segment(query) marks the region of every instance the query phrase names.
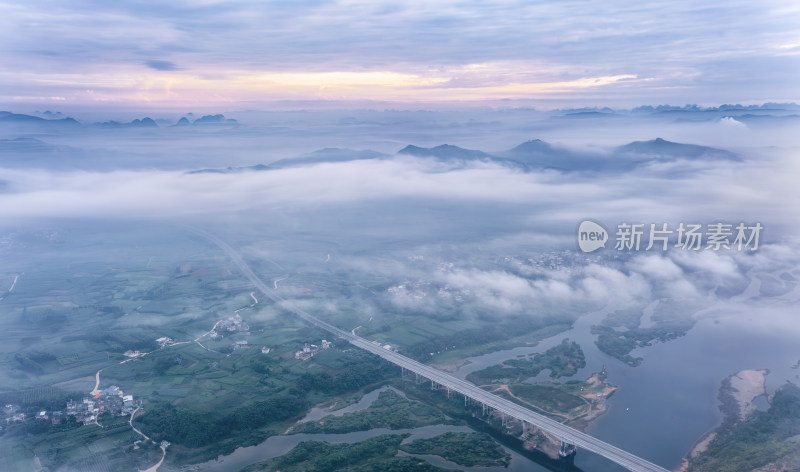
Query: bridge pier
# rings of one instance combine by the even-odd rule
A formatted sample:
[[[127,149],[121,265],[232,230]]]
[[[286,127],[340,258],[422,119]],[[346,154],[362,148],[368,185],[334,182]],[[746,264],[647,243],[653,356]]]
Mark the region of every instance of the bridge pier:
[[[577,447],[575,445],[571,444],[561,441],[561,446],[559,450],[559,457],[563,459],[563,458],[567,458],[575,455],[577,451]]]

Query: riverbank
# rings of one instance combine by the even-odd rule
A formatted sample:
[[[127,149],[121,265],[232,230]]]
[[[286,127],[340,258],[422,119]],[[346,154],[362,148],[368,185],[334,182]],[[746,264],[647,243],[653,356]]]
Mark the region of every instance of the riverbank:
[[[468,360],[464,359],[450,363],[434,364],[429,364],[433,367],[446,372],[451,373],[455,373],[461,368],[472,363]]]
[[[770,373],[766,368],[759,370],[743,370],[734,375],[729,378],[730,386],[730,393],[737,402],[739,409],[739,419],[744,420],[757,408],[753,402],[756,398],[766,394],[766,376]]]
[[[581,395],[582,398],[591,404],[589,411],[583,415],[569,419],[568,424],[574,428],[584,432],[591,422],[606,413],[609,408],[605,400],[611,397],[620,387],[609,383],[601,379],[601,374],[594,372],[585,382],[588,387],[585,387]]]
[[[722,424],[713,430],[706,433],[694,444],[689,452],[682,460],[677,472],[688,472],[690,462],[698,457],[706,451],[720,429],[740,420],[744,420],[758,408],[753,401],[759,397],[766,394],[766,377],[769,373],[769,369],[760,369],[758,370],[743,370],[729,376],[723,380],[719,391],[720,409],[723,413],[724,417]]]

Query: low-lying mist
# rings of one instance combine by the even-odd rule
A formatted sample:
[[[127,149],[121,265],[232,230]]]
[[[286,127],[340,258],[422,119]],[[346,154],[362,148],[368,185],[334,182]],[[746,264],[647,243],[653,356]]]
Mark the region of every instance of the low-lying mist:
[[[487,318],[549,312],[570,316],[611,303],[640,308],[655,299],[693,300],[709,314],[730,308],[731,300],[757,280],[764,294],[793,294],[799,256],[796,246],[800,219],[795,178],[798,172],[797,150],[788,136],[798,125],[789,111],[775,116],[771,127],[744,112],[685,113],[680,115],[540,112],[529,110],[474,110],[469,113],[383,111],[297,112],[228,114],[237,119],[204,126],[117,127],[90,125],[42,128],[5,126],[0,151],[0,213],[7,255],[20,250],[12,242],[31,226],[67,227],[73,236],[83,230],[74,221],[88,221],[112,241],[120,227],[168,229],[177,239],[190,234],[184,226],[205,228],[227,239],[257,264],[264,279],[281,279],[281,292],[292,302],[330,314],[344,307],[366,313],[424,313],[430,316]],[[676,226],[681,223],[763,224],[759,250],[684,251],[676,247],[619,251],[614,248],[615,229],[620,222]],[[586,218],[603,224],[613,238],[598,253],[584,254],[577,249],[577,226]]]

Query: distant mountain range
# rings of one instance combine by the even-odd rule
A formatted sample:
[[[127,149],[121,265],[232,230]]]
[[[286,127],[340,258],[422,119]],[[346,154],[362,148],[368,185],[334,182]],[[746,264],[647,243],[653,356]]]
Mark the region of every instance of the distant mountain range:
[[[620,123],[636,121],[647,115],[657,120],[672,122],[713,122],[728,117],[752,126],[767,126],[797,123],[800,119],[800,105],[792,103],[766,103],[762,105],[725,105],[707,108],[694,105],[678,106],[663,105],[655,106],[643,106],[628,110],[617,110],[609,108],[583,108],[554,110],[551,119],[560,120],[576,120],[601,123],[608,122]],[[0,111],[0,125],[15,125],[21,129],[61,126],[89,126],[114,129],[125,128],[154,128],[159,126],[186,127],[195,125],[222,126],[240,126],[238,120],[227,118],[223,114],[206,115],[195,119],[191,112],[170,126],[170,120],[162,118],[155,119],[148,117],[137,119],[127,123],[112,120],[98,123],[81,123],[60,113],[62,112],[38,111],[31,115]],[[375,122],[358,120],[351,117],[341,119],[339,124],[386,124]],[[412,155],[422,149],[415,146],[408,146],[400,153]],[[443,145],[436,151],[437,155],[446,154],[448,145]]]
[[[5,124],[12,124],[37,127],[42,126],[46,127],[57,126],[81,126],[82,124],[73,118],[69,117],[59,118],[44,118],[37,116],[22,114],[18,114],[6,111],[0,111],[0,125]],[[174,126],[211,125],[238,125],[238,120],[225,118],[221,113],[215,115],[206,115],[191,122],[188,118],[184,117],[180,118]],[[126,123],[119,122],[114,120],[104,122],[94,123],[90,125],[99,128],[117,129],[122,128],[154,128],[158,127],[156,121],[149,117],[145,117]],[[55,113],[48,111],[42,113],[49,117],[57,117],[64,116],[60,113]]]
[[[465,162],[474,161],[495,162],[503,165],[530,170],[550,169],[569,172],[593,172],[608,171],[615,172],[626,171],[655,162],[673,162],[679,160],[719,160],[740,161],[739,156],[724,150],[691,144],[675,143],[659,138],[649,141],[634,142],[615,148],[610,155],[587,152],[579,152],[555,146],[538,139],[525,142],[511,149],[492,154],[476,150],[463,149],[456,146],[444,145],[431,148],[421,148],[414,146],[409,146],[399,151],[399,154],[409,154],[420,157],[427,156],[434,157],[440,160]]]
[[[192,124],[197,125],[208,125],[231,124],[238,124],[238,121],[234,119],[227,119],[221,114],[217,114],[215,115],[206,115],[201,117],[195,120]],[[185,120],[182,125],[186,125],[189,120],[184,117],[177,123],[180,124],[182,120]]]
[[[21,154],[36,153],[44,153],[63,152],[76,151],[77,149],[67,146],[60,146],[51,144],[35,138],[22,137],[13,139],[0,139],[0,154],[11,153]]]
[[[111,121],[99,123],[94,123],[94,126],[102,128],[111,128],[115,129],[120,128],[155,128],[159,126],[155,121],[148,117],[146,117],[142,119],[136,119],[129,123],[122,123],[115,121]]]
[[[660,138],[650,141],[638,141],[616,148],[617,152],[628,154],[654,158],[660,160],[676,160],[682,158],[696,159],[700,158],[707,159],[740,161],[741,159],[733,153],[724,150],[708,147],[690,144],[686,144],[671,142]]]
[[[508,150],[496,153],[467,149],[447,144],[429,148],[408,145],[397,152],[397,157],[408,156],[423,159],[433,159],[452,168],[462,167],[477,162],[492,163],[524,171],[551,169],[566,172],[624,172],[653,163],[675,162],[680,160],[695,161],[742,161],[739,156],[726,150],[696,145],[671,142],[660,138],[648,141],[639,141],[615,148],[610,154],[579,152],[557,147],[538,139],[528,141]],[[310,166],[325,163],[334,163],[393,158],[393,156],[375,151],[327,148],[296,158],[283,159],[272,163],[243,167],[229,167],[225,169],[200,169],[188,173],[231,173],[251,171],[261,171]]]
[[[447,144],[445,144],[432,148],[423,148],[412,145],[409,145],[399,151],[398,154],[406,154],[420,157],[425,156],[431,156],[446,160],[452,159],[471,160],[486,160],[493,159],[493,156],[485,152],[477,150],[470,150]]]
[[[75,157],[84,155],[82,150],[71,146],[51,144],[36,138],[24,137],[10,139],[0,139],[0,165],[7,168],[44,167],[54,170],[65,170],[73,167]]]
[[[173,126],[178,127],[200,125],[238,125],[238,121],[234,119],[227,119],[221,114],[215,115],[206,115],[199,118],[192,122],[186,117],[180,118]],[[158,127],[157,123],[149,117],[140,119],[136,119],[129,123],[121,123],[114,121],[99,123],[95,123],[94,126],[105,128],[135,128]]]
[[[25,124],[67,126],[79,125],[80,123],[73,118],[47,119],[35,116],[21,114],[17,114],[6,111],[0,111],[0,123],[19,124]]]
[[[556,147],[538,138],[521,144],[499,154],[505,157],[521,163],[528,168],[535,169],[551,169],[563,171],[595,171],[604,170],[615,163],[604,156],[595,155],[588,153],[578,153],[564,148]]]
[[[463,167],[477,162],[492,163],[521,171],[542,170],[550,169],[565,172],[623,172],[654,163],[666,163],[680,161],[741,161],[740,156],[725,150],[697,145],[671,142],[660,138],[648,141],[636,141],[613,149],[610,154],[597,152],[577,151],[555,146],[539,139],[530,140],[507,150],[493,153],[445,144],[428,148],[410,145],[399,150],[395,156],[371,150],[355,150],[335,148],[326,148],[295,158],[282,159],[268,164],[220,169],[204,169],[189,171],[193,173],[223,173],[270,170],[310,166],[319,164],[371,160],[382,160],[409,156],[420,159],[433,159],[450,169]],[[27,155],[60,152],[75,152],[79,150],[63,146],[56,146],[36,138],[21,137],[13,139],[0,139],[0,153],[18,160]],[[0,111],[0,122],[30,123],[53,122],[68,126],[76,126],[78,122],[70,118],[47,120],[37,117]],[[153,128],[158,126],[154,120],[146,117],[123,124],[114,121],[94,124],[101,128],[135,127],[144,128]],[[175,126],[188,126],[231,123],[236,121],[225,119],[223,115],[207,115],[190,124],[189,119],[181,118]]]

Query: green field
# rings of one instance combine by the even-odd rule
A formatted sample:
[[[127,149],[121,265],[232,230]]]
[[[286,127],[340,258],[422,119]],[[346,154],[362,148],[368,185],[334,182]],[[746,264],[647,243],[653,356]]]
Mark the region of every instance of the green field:
[[[634,349],[649,346],[657,342],[666,342],[684,336],[694,325],[696,320],[686,314],[696,311],[697,307],[673,301],[669,303],[661,303],[654,309],[649,326],[640,326],[643,314],[641,310],[632,309],[610,313],[603,321],[601,325],[591,326],[591,333],[597,335],[596,344],[601,351],[632,366],[638,366],[644,359],[630,355]]]
[[[0,439],[0,448],[8,453],[0,454],[5,462],[4,470],[31,470],[32,454],[38,457],[42,465],[50,467],[60,464],[67,464],[79,470],[128,470],[145,469],[160,459],[161,451],[154,447],[149,447],[134,449],[133,442],[142,438],[130,429],[127,417],[112,417],[104,414],[98,420],[102,427],[95,425],[72,425],[64,424],[59,427],[51,427],[47,432],[34,434],[29,425],[24,430],[22,425],[11,426]]]
[[[524,330],[524,334],[516,334],[520,332],[516,329],[510,329],[496,339],[447,350],[430,357],[429,363],[447,365],[445,364],[457,363],[462,360],[469,357],[483,355],[491,352],[523,346],[535,346],[540,341],[568,330],[571,328],[571,324],[560,321],[542,327],[538,327],[528,330]],[[513,333],[518,335],[509,336],[509,333]]]
[[[530,384],[514,384],[509,386],[512,393],[525,401],[551,412],[569,412],[586,406],[587,402],[578,396],[567,392],[562,388],[550,385]]]
[[[550,377],[556,379],[562,376],[571,376],[586,365],[583,352],[579,345],[573,341],[564,338],[561,344],[549,349],[545,352],[536,354],[532,358],[522,359],[509,359],[498,365],[492,366],[470,373],[466,378],[477,385],[483,385],[495,383],[519,383],[536,376],[544,370],[550,370]]]
[[[738,407],[727,412],[725,422],[717,429],[715,438],[709,443],[708,448],[697,457],[690,460],[689,470],[693,472],[718,471],[731,472],[742,472],[754,470],[797,470],[797,465],[800,458],[800,434],[800,388],[792,383],[787,383],[778,389],[772,398],[768,411],[756,411],[745,420],[738,420]],[[731,400],[730,393],[723,388],[721,395],[723,405]]]
[[[420,439],[400,446],[401,450],[413,454],[428,454],[437,455],[449,461],[463,466],[506,467],[510,464],[511,457],[490,435],[483,433],[471,433],[449,432],[427,439]]]
[[[205,461],[285,432],[314,405],[335,403],[338,408],[358,400],[362,392],[398,375],[399,369],[307,325],[257,292],[228,259],[205,241],[168,227],[112,228],[66,228],[59,239],[28,237],[24,251],[4,251],[3,281],[16,284],[0,305],[0,397],[26,414],[27,420],[0,431],[1,469],[27,470],[36,457],[49,470],[68,468],[93,471],[146,469],[160,459],[160,450],[137,435],[123,417],[101,416],[100,426],[65,420],[59,425],[30,420],[38,411],[63,411],[67,400],[84,399],[94,388],[97,374],[100,390],[114,384],[143,404],[133,424],[156,441],[170,441],[165,467],[173,467]],[[380,294],[395,281],[366,271],[356,284],[349,272],[324,263],[322,256],[338,248],[315,240],[289,244],[261,241],[262,235],[230,236],[231,242],[254,256],[247,260],[266,283],[281,284],[284,295],[301,306],[313,306],[314,313],[347,330],[360,326],[358,334],[387,343],[425,362],[459,362],[463,357],[515,346],[530,345],[569,328],[569,319],[548,315],[511,314],[500,325],[486,315],[464,317],[456,310],[431,315],[394,309]],[[297,426],[296,431],[356,431],[377,427],[402,428],[448,422],[440,410],[389,391],[364,411]],[[334,342],[334,348],[320,351],[308,360],[296,359],[294,353],[307,344],[321,345],[322,338]],[[248,327],[209,331],[235,314],[240,315]],[[413,461],[395,458],[385,463],[393,467],[417,467]],[[127,350],[143,354],[132,360],[125,356]],[[160,347],[157,338],[169,337],[172,342]],[[233,345],[246,340],[246,347]]]
[[[426,404],[408,399],[392,390],[387,390],[380,393],[377,399],[367,408],[363,410],[338,416],[329,415],[317,421],[300,423],[293,428],[291,433],[316,433],[337,434],[358,431],[364,431],[375,428],[402,429],[438,424],[444,424],[448,422],[439,410]]]
[[[153,438],[172,441],[166,463],[179,464],[212,457],[241,445],[252,444],[283,431],[312,406],[393,375],[393,370],[363,351],[331,349],[305,361],[293,358],[295,351],[330,335],[308,326],[262,299],[255,305],[251,287],[213,246],[195,239],[169,234],[143,234],[133,231],[126,236],[114,235],[112,244],[104,234],[87,235],[82,231],[67,235],[59,246],[44,241],[39,248],[9,258],[4,270],[19,276],[13,292],[5,296],[0,305],[0,397],[18,406],[31,419],[39,410],[60,411],[69,398],[80,400],[95,387],[95,373],[101,369],[99,388],[115,385],[145,404],[134,423]],[[52,471],[64,466],[87,470],[142,470],[157,462],[161,451],[140,447],[133,452],[133,442],[142,438],[133,432],[124,416],[99,420],[103,427],[70,423],[72,429],[29,420],[0,433],[5,469],[27,471],[35,456]],[[218,331],[219,337],[203,336],[219,321],[238,313],[248,322],[248,330]],[[170,410],[182,422],[168,425],[158,421],[159,413]],[[123,363],[127,350],[138,350],[147,355]],[[155,339],[167,336],[179,344],[159,347]],[[247,341],[249,348],[233,349],[233,341]],[[261,354],[261,346],[273,348],[269,354]]]
[[[306,441],[299,444],[289,452],[274,459],[249,466],[239,472],[256,472],[279,471],[285,472],[330,471],[339,470],[357,472],[438,472],[448,470],[433,466],[421,459],[409,457],[396,457],[400,444],[408,435],[385,435],[350,444],[333,444],[317,441]]]

